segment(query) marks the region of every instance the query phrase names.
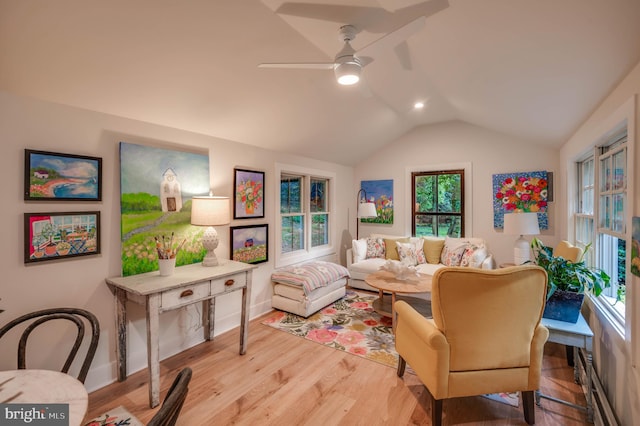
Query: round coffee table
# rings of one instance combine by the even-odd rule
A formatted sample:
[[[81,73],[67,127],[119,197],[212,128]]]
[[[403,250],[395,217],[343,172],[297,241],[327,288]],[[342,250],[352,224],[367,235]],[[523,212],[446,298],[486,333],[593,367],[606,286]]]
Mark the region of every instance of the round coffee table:
[[[403,300],[410,304],[416,310],[426,317],[432,317],[430,301],[424,299],[408,296],[399,296],[396,294],[407,294],[430,293],[432,286],[432,275],[420,274],[418,278],[410,279],[402,281],[395,278],[394,274],[388,271],[380,270],[365,277],[365,282],[371,286],[379,290],[379,298],[373,302],[373,307],[375,311],[381,314],[392,318],[393,329],[395,330],[396,316],[394,306],[396,300]],[[391,293],[391,298],[385,297],[384,292]]]

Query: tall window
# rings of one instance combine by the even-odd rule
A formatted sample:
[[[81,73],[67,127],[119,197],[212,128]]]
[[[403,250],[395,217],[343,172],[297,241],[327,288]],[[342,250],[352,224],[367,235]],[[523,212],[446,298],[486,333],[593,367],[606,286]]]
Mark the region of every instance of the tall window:
[[[611,308],[611,312],[623,322],[625,317],[624,307],[626,283],[626,241],[627,237],[626,222],[627,194],[627,136],[626,131],[608,140],[606,145],[596,149],[593,155],[577,164],[579,192],[578,197],[579,202],[575,218],[576,243],[583,247],[592,242],[593,248],[584,260],[590,265],[604,270],[611,278],[611,287],[603,292],[602,298],[608,302],[604,305]]]
[[[304,249],[304,214],[302,201],[303,201],[303,176],[282,175],[280,186],[280,203],[282,246],[282,254]]]
[[[460,237],[465,235],[464,224],[464,170],[449,170],[445,171],[412,172],[412,232],[414,236],[441,236]]]
[[[331,188],[333,177],[329,172],[323,177],[321,172],[316,171],[312,173],[291,165],[288,171],[280,170],[279,192],[280,190],[279,205],[280,222],[279,227],[279,251],[277,257],[277,264],[288,264],[303,260],[328,254],[333,248],[331,244]]]

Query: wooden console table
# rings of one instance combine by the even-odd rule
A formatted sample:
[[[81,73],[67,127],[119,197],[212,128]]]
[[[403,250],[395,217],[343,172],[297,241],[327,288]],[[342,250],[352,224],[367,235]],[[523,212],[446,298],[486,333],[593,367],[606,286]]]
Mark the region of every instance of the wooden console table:
[[[179,308],[193,303],[202,302],[203,310],[203,327],[205,340],[212,340],[214,336],[215,306],[215,297],[235,291],[242,290],[242,308],[240,330],[240,355],[245,354],[247,345],[252,271],[257,266],[228,260],[221,260],[219,266],[203,267],[201,263],[176,268],[172,276],[160,276],[158,271],[124,277],[107,278],[106,282],[114,293],[116,304],[117,337],[116,341],[118,374],[118,381],[124,381],[127,376],[127,325],[126,302],[131,301],[146,307],[148,368],[149,376],[149,398],[151,409],[160,403],[159,335],[159,313]]]
[[[592,357],[593,333],[583,316],[580,314],[576,323],[573,323],[542,318],[541,324],[547,327],[549,331],[549,337],[547,341],[566,345],[573,346],[575,363],[574,366],[574,378],[577,383],[580,383],[578,368],[578,357],[577,351],[581,348],[585,353],[586,390],[586,407],[578,405],[550,396],[542,394],[539,390],[536,393],[536,403],[540,406],[540,398],[544,398],[556,402],[586,411],[588,421],[593,423],[592,385],[592,376],[593,372]]]

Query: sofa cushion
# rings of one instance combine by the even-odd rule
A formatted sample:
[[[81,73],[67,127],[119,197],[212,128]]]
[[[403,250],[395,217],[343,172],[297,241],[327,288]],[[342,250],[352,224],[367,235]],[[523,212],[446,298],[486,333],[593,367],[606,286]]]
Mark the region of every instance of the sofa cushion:
[[[357,263],[351,264],[349,268],[349,271],[352,279],[357,279],[364,280],[366,276],[379,270],[381,266],[385,264],[386,260],[382,258],[371,258]]]
[[[444,246],[445,241],[443,238],[431,237],[423,237],[423,249],[427,262],[431,264],[436,264],[440,263],[441,258],[441,254]]]
[[[399,259],[402,263],[406,265],[413,266],[420,264],[426,263],[426,260],[423,249],[423,243],[415,243],[411,242],[407,243],[396,242],[397,250],[399,255]]]
[[[366,238],[362,238],[364,239],[355,240],[355,238],[352,242],[353,259],[353,263],[356,263],[366,259],[367,249],[367,242]]]
[[[385,258],[385,244],[383,238],[367,238],[367,242],[366,259],[377,258]]]
[[[396,244],[398,242],[405,243],[409,242],[409,237],[403,237],[401,238],[384,238],[385,246],[385,258],[388,260],[400,260],[399,255]]]

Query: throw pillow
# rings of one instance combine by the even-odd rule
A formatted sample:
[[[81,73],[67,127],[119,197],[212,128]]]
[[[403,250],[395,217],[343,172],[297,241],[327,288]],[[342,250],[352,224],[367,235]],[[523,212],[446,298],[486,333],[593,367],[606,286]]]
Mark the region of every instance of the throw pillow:
[[[426,259],[429,264],[436,264],[440,263],[441,258],[441,254],[445,243],[445,240],[441,238],[434,238],[424,237],[423,249]]]
[[[385,258],[389,260],[400,260],[396,245],[396,242],[400,242],[405,243],[409,241],[409,237],[405,238],[396,238],[398,239],[386,238],[384,239],[385,245]]]
[[[420,244],[417,245],[413,243],[404,243],[396,242],[399,259],[403,264],[413,266],[426,263],[426,260],[423,249]]]
[[[367,241],[366,259],[375,258],[385,258],[385,244],[383,238],[367,238],[366,243]]]
[[[469,262],[469,266],[472,267],[478,268],[482,268],[482,265],[489,255],[488,251],[485,247],[481,247],[476,250],[472,256],[470,261]]]
[[[366,259],[367,249],[367,239],[360,239],[358,240],[353,240],[352,243],[353,259],[353,263],[357,263]]]
[[[445,244],[442,252],[441,259],[441,263],[446,266],[460,266],[461,259],[466,249],[466,245],[464,244],[459,246],[449,247]]]
[[[465,244],[464,249],[460,258],[460,266],[471,266],[472,263],[478,263],[474,259],[475,253],[481,248],[474,244]]]

